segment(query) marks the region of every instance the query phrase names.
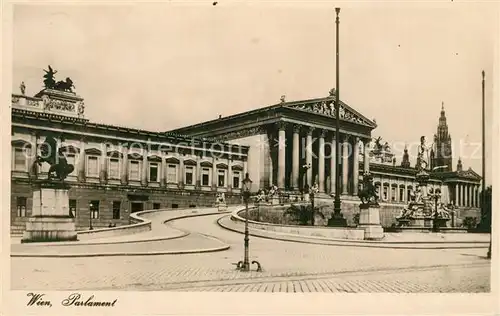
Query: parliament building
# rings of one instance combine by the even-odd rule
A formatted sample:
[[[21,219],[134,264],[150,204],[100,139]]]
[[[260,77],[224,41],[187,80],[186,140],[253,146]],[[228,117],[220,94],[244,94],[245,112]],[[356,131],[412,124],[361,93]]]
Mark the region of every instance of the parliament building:
[[[34,164],[40,145],[48,134],[54,137],[69,163],[76,167],[66,180],[70,185],[70,211],[79,230],[128,224],[130,213],[150,209],[166,209],[211,206],[215,203],[217,193],[224,193],[227,204],[241,203],[242,180],[247,171],[253,182],[252,191],[276,185],[286,198],[296,197],[306,188],[316,183],[319,190],[318,197],[328,200],[334,192],[336,181],[340,181],[342,206],[349,223],[359,202],[358,193],[363,173],[370,172],[373,176],[384,208],[391,210],[390,214],[381,215],[384,226],[390,226],[397,214],[408,201],[411,190],[416,187],[416,170],[410,163],[407,149],[398,165],[388,143],[381,145],[380,138],[374,142],[371,135],[377,124],[341,101],[339,110],[340,126],[339,134],[335,134],[335,90],[330,91],[329,96],[308,100],[286,101],[284,95],[277,104],[169,131],[151,131],[94,123],[85,117],[85,104],[83,98],[71,91],[45,88],[33,97],[24,93],[12,94],[12,110],[11,233],[20,234],[33,207],[31,180],[47,178],[48,164]],[[430,158],[431,176],[429,186],[442,189],[444,202],[454,205],[465,214],[474,214],[479,219],[479,192],[481,177],[471,169],[464,169],[460,160],[453,171],[451,144],[444,108],[442,108]],[[341,171],[337,180],[332,174],[337,163]],[[340,161],[335,160],[335,150],[340,150]],[[340,141],[337,149],[334,144],[336,137]]]

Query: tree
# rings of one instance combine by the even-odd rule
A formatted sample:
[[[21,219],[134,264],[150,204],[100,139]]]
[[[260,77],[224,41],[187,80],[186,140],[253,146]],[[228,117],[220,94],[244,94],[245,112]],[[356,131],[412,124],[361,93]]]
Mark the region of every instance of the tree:
[[[292,220],[299,223],[299,225],[306,225],[311,221],[312,223],[312,216],[311,205],[309,204],[301,204],[297,205],[293,204],[283,213],[283,216],[289,216],[293,219]],[[325,218],[323,214],[324,213],[319,212],[319,208],[315,206],[315,213],[324,219]]]

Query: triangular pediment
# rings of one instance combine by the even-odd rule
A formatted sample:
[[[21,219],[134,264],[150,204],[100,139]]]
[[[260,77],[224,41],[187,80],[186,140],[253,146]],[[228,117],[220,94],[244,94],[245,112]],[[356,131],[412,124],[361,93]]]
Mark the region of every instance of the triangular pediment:
[[[481,178],[482,177],[470,168],[467,170],[465,170],[458,173],[461,178],[467,178],[469,179],[480,180]]]
[[[334,104],[335,98],[331,96],[331,97],[301,101],[285,102],[281,105],[287,108],[316,114],[326,116],[333,118],[336,118],[335,108]],[[339,116],[340,120],[371,127],[371,128],[375,128],[377,126],[376,123],[368,119],[352,108],[340,100],[339,107]]]

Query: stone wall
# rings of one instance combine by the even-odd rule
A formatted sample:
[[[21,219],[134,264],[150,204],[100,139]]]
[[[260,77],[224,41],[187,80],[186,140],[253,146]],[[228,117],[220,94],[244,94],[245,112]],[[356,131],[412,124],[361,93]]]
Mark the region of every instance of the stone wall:
[[[275,206],[261,205],[259,214],[261,221],[276,224],[288,225],[291,224],[299,224],[289,222],[283,214],[289,206]],[[395,204],[381,203],[379,212],[380,214],[381,225],[387,228],[397,223],[396,218],[400,213],[404,205],[400,204],[396,205]],[[353,219],[356,213],[359,213],[359,206],[360,202],[347,200],[341,202],[341,211],[349,226],[356,226]],[[320,208],[320,212],[325,216],[325,220],[318,216],[315,217],[315,224],[319,226],[325,225],[333,212],[333,201],[324,201],[318,200],[315,205]],[[480,215],[480,209],[458,209],[457,212],[458,218],[455,222],[458,227],[465,217],[476,217],[479,223]],[[257,219],[257,210],[251,210],[250,215],[251,213],[250,219],[255,220]],[[244,215],[244,212],[239,215]]]

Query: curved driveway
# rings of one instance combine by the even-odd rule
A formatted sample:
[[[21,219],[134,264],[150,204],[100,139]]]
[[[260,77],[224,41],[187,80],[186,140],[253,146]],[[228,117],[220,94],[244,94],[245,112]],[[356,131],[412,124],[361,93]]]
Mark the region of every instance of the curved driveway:
[[[279,291],[300,291],[289,285],[295,282],[305,288],[317,281],[303,281],[309,279],[327,279],[352,276],[367,273],[373,277],[398,272],[395,283],[385,280],[377,286],[358,287],[358,291],[400,291],[426,291],[437,286],[427,286],[428,282],[435,283],[439,278],[435,276],[436,271],[441,271],[439,275],[454,278],[458,283],[443,278],[440,282],[464,290],[469,285],[457,286],[466,274],[472,274],[476,283],[483,282],[472,286],[474,292],[490,287],[484,284],[489,276],[489,261],[482,259],[483,249],[431,250],[391,249],[330,246],[289,242],[250,237],[250,260],[258,260],[265,271],[244,273],[236,270],[234,264],[243,258],[243,235],[223,229],[216,222],[223,214],[211,215],[174,220],[166,224],[174,228],[190,232],[189,236],[169,241],[194,249],[203,245],[206,240],[221,242],[230,246],[229,250],[219,252],[176,255],[117,257],[39,258],[12,258],[12,289],[83,290],[100,289],[104,290],[123,289],[146,290],[208,289],[246,291],[261,290],[260,285],[273,284],[264,288]],[[403,272],[416,274],[404,286],[395,285]],[[144,243],[125,244],[129,247],[140,247],[147,251],[150,246]],[[312,284],[310,289],[322,289],[327,282],[317,288]],[[425,277],[428,269],[432,270],[431,276]],[[369,276],[364,275],[361,279],[370,280]],[[464,272],[464,269],[477,269]],[[330,290],[339,288],[329,286]],[[117,245],[106,245],[113,248]]]

